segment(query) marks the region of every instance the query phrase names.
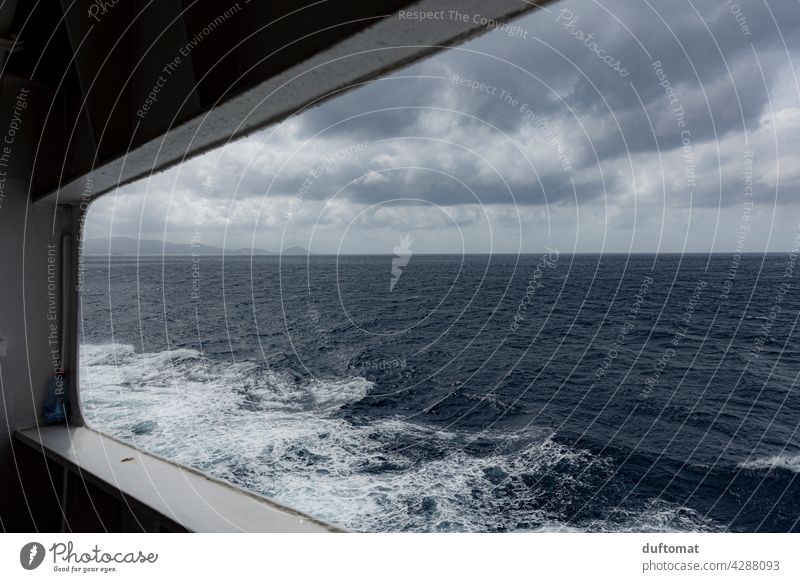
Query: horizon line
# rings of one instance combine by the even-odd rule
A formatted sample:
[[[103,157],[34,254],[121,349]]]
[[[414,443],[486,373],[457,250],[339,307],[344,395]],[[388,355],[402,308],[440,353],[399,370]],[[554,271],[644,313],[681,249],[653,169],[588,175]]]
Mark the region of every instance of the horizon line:
[[[148,253],[129,254],[125,253],[82,253],[83,257],[194,257],[198,256],[217,257],[292,257],[315,256],[321,257],[340,256],[396,256],[392,253],[344,252],[340,253],[326,252],[289,253],[277,252],[242,254],[235,253],[237,249],[230,252],[214,253],[164,253],[160,254]],[[744,252],[730,251],[601,251],[577,251],[569,252],[560,250],[558,254],[569,255],[585,255],[589,256],[616,255],[630,256],[635,255],[675,255],[679,256],[688,255],[781,255],[786,254],[790,251],[748,251]],[[500,255],[507,256],[540,255],[548,252],[528,251],[522,252],[469,252],[465,253],[443,252],[415,252],[412,256],[487,256]]]

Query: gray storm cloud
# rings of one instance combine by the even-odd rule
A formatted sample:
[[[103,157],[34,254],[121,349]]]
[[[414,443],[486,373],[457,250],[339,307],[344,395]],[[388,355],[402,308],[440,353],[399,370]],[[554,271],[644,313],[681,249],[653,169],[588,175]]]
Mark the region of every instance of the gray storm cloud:
[[[703,2],[651,3],[570,1],[551,4],[517,21],[526,38],[497,30],[337,98],[274,127],[106,197],[94,206],[90,236],[162,236],[179,241],[200,221],[208,238],[236,247],[248,245],[254,238],[274,247],[281,240],[335,252],[347,229],[348,249],[362,252],[380,242],[388,253],[398,238],[390,223],[418,225],[414,252],[453,251],[434,229],[462,229],[476,245],[472,251],[533,249],[551,240],[555,224],[562,248],[654,251],[664,249],[724,250],[738,225],[747,152],[752,152],[752,179],[764,229],[779,229],[771,244],[788,237],[797,225],[786,216],[797,216],[800,160],[793,141],[800,124],[797,72],[800,12],[789,2]],[[203,196],[202,183],[211,174],[218,186],[213,196]],[[709,239],[703,230],[709,220],[716,224],[719,239]],[[441,220],[430,221],[430,212],[439,212]],[[307,234],[316,223],[313,241]]]

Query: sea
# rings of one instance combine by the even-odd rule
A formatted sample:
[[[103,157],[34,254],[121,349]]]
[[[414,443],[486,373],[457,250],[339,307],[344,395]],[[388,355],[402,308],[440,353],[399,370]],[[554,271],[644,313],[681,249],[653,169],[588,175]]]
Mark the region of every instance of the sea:
[[[795,254],[626,254],[579,255],[546,248],[540,253],[517,255],[378,255],[87,257],[83,263],[81,304],[80,403],[87,423],[103,432],[351,530],[372,532],[531,531],[668,532],[800,532],[800,347],[798,330],[800,270]]]

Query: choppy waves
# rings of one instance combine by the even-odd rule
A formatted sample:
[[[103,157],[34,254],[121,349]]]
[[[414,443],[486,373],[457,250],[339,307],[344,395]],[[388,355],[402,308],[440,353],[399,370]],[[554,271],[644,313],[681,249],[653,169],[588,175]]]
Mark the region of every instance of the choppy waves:
[[[595,502],[596,485],[606,483],[613,470],[611,463],[584,450],[572,450],[553,441],[548,430],[463,432],[433,429],[398,418],[374,420],[359,424],[345,418],[340,410],[364,398],[375,386],[361,376],[324,380],[300,380],[256,362],[219,362],[204,358],[198,351],[185,349],[153,353],[137,353],[131,345],[83,345],[82,350],[82,397],[85,416],[90,424],[139,446],[352,529],[366,531],[519,531],[523,530],[656,531],[693,531],[714,529],[713,525],[695,512],[657,501],[622,510],[609,498],[602,513],[581,517],[582,505]]]

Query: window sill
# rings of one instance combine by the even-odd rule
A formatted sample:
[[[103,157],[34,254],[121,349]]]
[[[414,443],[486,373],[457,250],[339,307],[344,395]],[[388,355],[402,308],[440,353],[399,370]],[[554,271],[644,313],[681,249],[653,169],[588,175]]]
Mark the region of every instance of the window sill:
[[[16,440],[43,454],[64,467],[71,473],[94,482],[116,497],[136,501],[189,531],[198,532],[324,532],[342,531],[333,526],[199,472],[146,452],[89,428],[58,426],[29,429],[15,433]]]

